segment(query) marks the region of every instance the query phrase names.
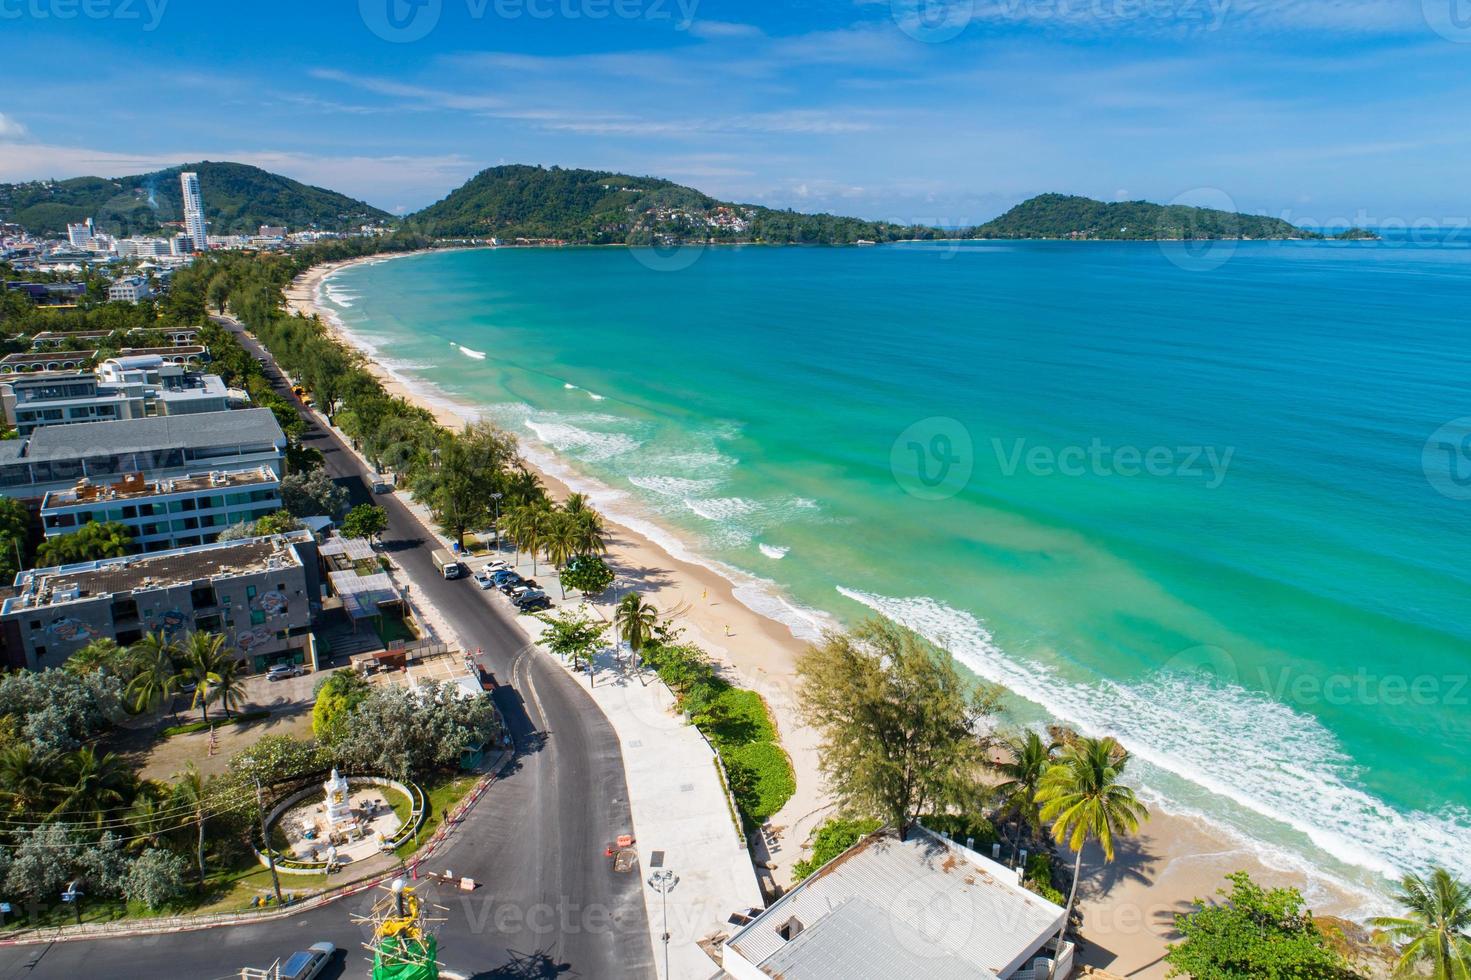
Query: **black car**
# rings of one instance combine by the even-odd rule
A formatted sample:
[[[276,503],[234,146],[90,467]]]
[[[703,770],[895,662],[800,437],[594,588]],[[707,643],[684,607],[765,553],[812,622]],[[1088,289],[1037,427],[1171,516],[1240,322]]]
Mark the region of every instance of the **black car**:
[[[519,608],[523,608],[530,603],[547,598],[546,593],[539,590],[534,589],[512,599],[513,604]]]
[[[552,608],[552,604],[549,598],[543,594],[522,603],[519,607],[520,613],[531,613],[548,610]]]
[[[509,595],[513,590],[526,584],[526,580],[514,572],[509,575],[501,578],[496,587],[505,594]]]

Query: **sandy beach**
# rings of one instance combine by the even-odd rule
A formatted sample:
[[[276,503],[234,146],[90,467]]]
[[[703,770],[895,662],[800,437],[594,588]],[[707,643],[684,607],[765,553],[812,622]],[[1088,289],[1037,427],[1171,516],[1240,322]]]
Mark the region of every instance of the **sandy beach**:
[[[1270,866],[1249,841],[1235,840],[1209,823],[1156,809],[1141,833],[1121,844],[1115,863],[1104,865],[1099,854],[1087,853],[1079,900],[1083,916],[1081,961],[1124,977],[1163,978],[1168,971],[1161,958],[1172,933],[1173,916],[1198,897],[1212,895],[1229,872],[1244,870],[1264,884],[1297,886],[1311,896],[1317,914],[1344,915],[1359,907],[1361,899],[1316,880],[1309,884],[1300,870]],[[829,813],[830,805],[818,769],[817,734],[799,723],[794,696],[794,664],[806,645],[785,625],[755,612],[738,599],[732,582],[711,569],[679,558],[634,529],[610,522],[610,562],[624,587],[633,586],[663,611],[676,613],[690,640],[699,644],[730,669],[736,683],[760,691],[771,706],[797,773],[798,794],[773,820],[774,839],[768,843],[775,880],[786,883],[805,837]],[[291,311],[321,316],[343,343],[353,343],[314,302],[320,282],[345,265],[386,258],[381,256],[315,267],[294,281],[285,293]],[[390,392],[428,408],[447,426],[459,428],[467,421],[443,400],[402,382],[374,364],[373,370]],[[557,498],[568,491],[551,467],[533,465]]]

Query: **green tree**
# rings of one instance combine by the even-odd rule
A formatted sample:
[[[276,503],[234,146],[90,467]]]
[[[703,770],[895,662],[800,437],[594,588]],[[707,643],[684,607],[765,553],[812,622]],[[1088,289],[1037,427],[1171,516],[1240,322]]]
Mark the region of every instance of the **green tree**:
[[[1169,977],[1187,976],[1200,980],[1339,980],[1350,976],[1347,963],[1329,946],[1304,905],[1300,892],[1293,888],[1262,889],[1244,871],[1228,875],[1231,890],[1219,889],[1222,903],[1197,899],[1193,910],[1176,916],[1176,929],[1182,939],[1170,945],[1165,958],[1170,965]]]
[[[1037,795],[1046,772],[1051,767],[1057,746],[1044,740],[1033,730],[1005,740],[1002,746],[1006,758],[992,765],[1000,779],[994,788],[1004,812],[1012,814],[1016,818],[1017,830],[1012,842],[1014,852],[1020,850],[1023,837],[1027,832],[1041,832],[1042,823]]]
[[[1120,780],[1129,757],[1127,751],[1112,737],[1099,738],[1079,738],[1066,746],[1044,774],[1035,799],[1042,804],[1041,819],[1052,822],[1052,835],[1057,844],[1066,844],[1075,854],[1072,884],[1058,940],[1064,941],[1076,898],[1084,846],[1091,838],[1099,844],[1106,862],[1114,859],[1116,836],[1137,831],[1141,822],[1149,817],[1147,809]]]
[[[206,876],[205,850],[206,836],[206,824],[209,814],[209,793],[206,779],[191,760],[184,770],[177,774],[170,796],[170,802],[177,811],[187,812],[196,829],[196,855],[199,887],[203,889]]]
[[[571,588],[581,592],[587,596],[596,596],[606,591],[614,580],[614,573],[600,556],[589,554],[579,554],[561,572],[560,580],[564,588]]]
[[[334,671],[318,684],[312,714],[312,730],[317,740],[324,745],[334,745],[340,741],[346,732],[347,719],[353,709],[366,698],[371,691],[372,685],[356,671],[349,669]]]
[[[120,676],[131,674],[128,669],[129,653],[124,650],[110,637],[101,637],[91,641],[85,646],[69,656],[63,665],[63,669],[73,673],[83,674],[106,670],[110,671]]]
[[[93,522],[85,525],[78,531],[49,538],[42,542],[36,553],[37,565],[44,567],[51,567],[125,556],[133,551],[132,530],[125,525],[115,522]]]
[[[879,817],[904,836],[915,819],[932,808],[957,807],[963,811],[977,808],[983,796],[975,766],[980,753],[978,725],[997,709],[997,692],[961,679],[949,658],[914,632],[877,617],[864,622],[850,633],[829,633],[821,643],[810,648],[798,662],[799,700],[805,717],[823,736],[822,767],[844,809],[854,815]]]
[[[1374,918],[1372,924],[1385,930],[1401,949],[1396,971],[1402,976],[1422,976],[1427,974],[1434,980],[1471,980],[1471,887],[1455,878],[1445,868],[1437,867],[1426,878],[1415,874],[1404,875],[1396,898],[1405,911],[1405,915]]]
[[[232,671],[233,652],[225,647],[223,636],[200,631],[189,634],[180,652],[182,666],[181,675],[185,680],[195,684],[190,706],[201,710],[203,722],[208,722],[208,705],[216,699],[228,675],[233,683],[238,681]]]
[[[518,555],[522,551],[528,552],[533,559],[533,575],[539,571],[537,560],[547,541],[555,514],[543,500],[512,507],[504,517],[505,532],[515,543]]]
[[[323,515],[335,518],[346,507],[348,499],[347,491],[333,481],[324,468],[319,467],[305,472],[293,472],[282,478],[280,488],[281,497],[284,509],[295,518]]]
[[[411,689],[398,686],[376,687],[349,715],[344,736],[334,749],[341,762],[404,779],[458,767],[462,751],[479,747],[494,739],[500,731],[498,717],[491,699],[479,696],[463,697],[455,684],[444,683]]]
[[[60,757],[57,753],[39,750],[27,742],[15,741],[0,749],[0,798],[9,812],[27,817],[50,811],[56,804],[60,774],[58,764]]]
[[[546,625],[540,636],[540,641],[559,657],[570,659],[576,670],[587,664],[591,686],[594,674],[591,668],[595,654],[610,624],[589,617],[582,613],[564,609],[556,614],[538,617]]]
[[[225,656],[219,662],[215,670],[216,678],[213,688],[213,698],[220,703],[228,717],[244,703],[245,695],[245,676],[242,662],[235,657],[233,650],[227,650]],[[217,637],[222,643],[224,638]]]
[[[180,672],[175,659],[179,653],[177,645],[171,638],[160,632],[151,632],[127,649],[135,672],[125,689],[134,711],[158,710],[177,693],[181,681]]]
[[[385,509],[372,504],[365,503],[353,507],[347,514],[342,523],[342,532],[345,537],[375,539],[388,528],[388,517]]]
[[[515,441],[512,437],[487,423],[473,423],[458,433],[442,433],[429,454],[430,462],[416,476],[414,483],[415,495],[429,506],[438,524],[454,536],[462,547],[465,533],[472,528],[481,525],[490,518],[490,494],[494,492],[506,468],[516,461]]]
[[[311,741],[296,739],[283,733],[263,736],[231,757],[227,765],[229,773],[243,784],[252,787],[257,778],[263,786],[283,781],[326,768],[330,763],[330,756],[322,747]]]
[[[283,509],[266,515],[255,522],[251,532],[255,536],[264,536],[282,534],[301,528],[303,523],[288,511]]]
[[[129,900],[138,902],[155,911],[162,909],[180,897],[184,891],[184,877],[188,864],[184,858],[162,848],[152,847],[146,850],[128,866],[123,892]]]
[[[124,806],[131,797],[136,784],[130,768],[116,753],[97,754],[91,746],[83,746],[64,758],[60,766],[61,777],[57,787],[58,802],[51,811],[51,817],[63,817],[79,823],[102,823],[104,812]]]
[[[848,850],[861,839],[880,828],[880,821],[872,818],[848,819],[839,817],[830,819],[820,826],[814,834],[811,857],[797,861],[793,866],[794,882],[800,882],[831,860]]]
[[[614,612],[613,624],[617,638],[627,643],[634,654],[639,655],[650,641],[658,616],[658,610],[650,603],[644,601],[638,592],[631,591],[621,598]]]

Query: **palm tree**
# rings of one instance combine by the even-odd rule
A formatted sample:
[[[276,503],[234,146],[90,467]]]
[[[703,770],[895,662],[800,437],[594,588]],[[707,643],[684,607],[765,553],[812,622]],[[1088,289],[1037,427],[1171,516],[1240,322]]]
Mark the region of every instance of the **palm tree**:
[[[29,742],[17,741],[0,750],[0,797],[11,811],[28,815],[49,810],[57,797],[58,756],[53,753],[36,751]]]
[[[1102,849],[1106,863],[1114,859],[1114,837],[1136,831],[1142,821],[1148,818],[1148,810],[1119,779],[1129,757],[1128,753],[1113,737],[1095,738],[1082,737],[1065,747],[1042,777],[1035,799],[1042,804],[1040,818],[1052,822],[1052,836],[1058,844],[1067,844],[1075,853],[1073,880],[1058,937],[1059,953],[1063,943],[1074,906],[1081,869],[1082,850],[1090,838],[1096,840]]]
[[[657,609],[650,603],[645,603],[637,591],[631,591],[619,601],[614,614],[614,623],[616,634],[620,640],[627,642],[635,655],[639,654],[649,640],[657,622]]]
[[[578,554],[605,554],[607,550],[605,523],[602,517],[596,510],[584,509],[575,513],[576,540],[576,549]]]
[[[224,707],[227,718],[231,715],[233,709],[237,709],[243,704],[245,696],[244,683],[245,677],[240,660],[236,659],[234,649],[225,649],[223,658],[219,663],[216,669],[217,678],[214,684],[214,698]]]
[[[1455,878],[1444,867],[1436,867],[1427,880],[1416,874],[1408,874],[1403,878],[1396,898],[1406,911],[1403,917],[1379,917],[1370,921],[1372,925],[1386,930],[1402,949],[1396,972],[1402,976],[1422,976],[1421,965],[1429,965],[1431,980],[1471,980],[1471,887]]]
[[[550,561],[561,569],[577,554],[577,533],[573,517],[565,513],[554,513],[543,538],[543,543]],[[566,596],[565,585],[562,585],[562,597]]]
[[[73,674],[84,675],[107,669],[117,670],[122,659],[123,651],[112,638],[102,637],[93,640],[67,658],[63,668]]]
[[[590,510],[589,499],[586,494],[578,493],[571,493],[563,504],[563,510],[569,514],[579,514]]]
[[[63,759],[61,765],[62,779],[57,788],[59,801],[51,812],[51,817],[64,816],[76,821],[101,823],[105,812],[124,803],[130,795],[135,784],[131,769],[113,752],[99,756],[91,746],[83,746]]]
[[[158,632],[150,632],[127,650],[137,672],[127,685],[126,692],[135,711],[156,710],[172,698],[177,691],[181,680],[175,661],[179,649],[173,640]]]
[[[524,469],[516,468],[511,471],[506,480],[503,491],[507,499],[521,505],[531,504],[545,499],[545,488],[540,478],[535,474]]]
[[[178,781],[174,785],[170,803],[175,806],[184,808],[191,812],[191,817],[197,828],[197,859],[200,889],[204,887],[206,871],[205,858],[206,787],[204,778],[191,760],[184,771],[176,774]]]
[[[224,646],[224,638],[220,635],[196,631],[189,635],[182,652],[183,676],[195,684],[190,707],[202,710],[202,720],[208,723],[208,704],[215,698],[222,683],[223,673],[232,669],[233,658]]]
[[[1003,779],[994,787],[1003,804],[1003,812],[1014,813],[1017,823],[1017,831],[1013,841],[1013,853],[1019,853],[1023,835],[1027,831],[1040,831],[1042,823],[1037,795],[1045,774],[1052,764],[1057,745],[1045,741],[1034,731],[1028,730],[1025,735],[1005,740],[1004,747],[1008,757],[1006,761],[993,764],[993,768]]]
[[[507,533],[511,535],[516,544],[518,551],[523,550],[530,552],[533,559],[533,575],[537,574],[539,569],[537,562],[540,552],[545,545],[551,525],[552,512],[545,502],[538,502],[515,507],[508,516]]]
[[[169,804],[160,793],[156,782],[143,782],[126,817],[132,839],[130,846],[140,851],[157,845],[162,836],[177,826]]]

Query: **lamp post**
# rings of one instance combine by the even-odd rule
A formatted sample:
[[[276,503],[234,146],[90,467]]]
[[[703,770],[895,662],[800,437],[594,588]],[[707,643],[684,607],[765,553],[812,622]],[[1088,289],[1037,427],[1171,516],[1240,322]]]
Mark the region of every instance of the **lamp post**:
[[[649,885],[659,891],[661,895],[662,913],[662,939],[664,955],[664,980],[669,980],[670,975],[669,956],[669,948],[670,936],[668,929],[667,910],[667,893],[678,883],[678,876],[669,869],[657,869],[647,879]]]
[[[494,503],[495,512],[496,538],[495,538],[497,558],[499,558],[501,553],[501,530],[499,525],[500,517],[500,502],[504,495],[500,491],[490,495]]]
[[[82,894],[78,888],[78,881],[74,880],[68,884],[67,889],[61,895],[62,902],[72,906],[76,919],[77,925],[82,925],[81,921],[79,900]]]

